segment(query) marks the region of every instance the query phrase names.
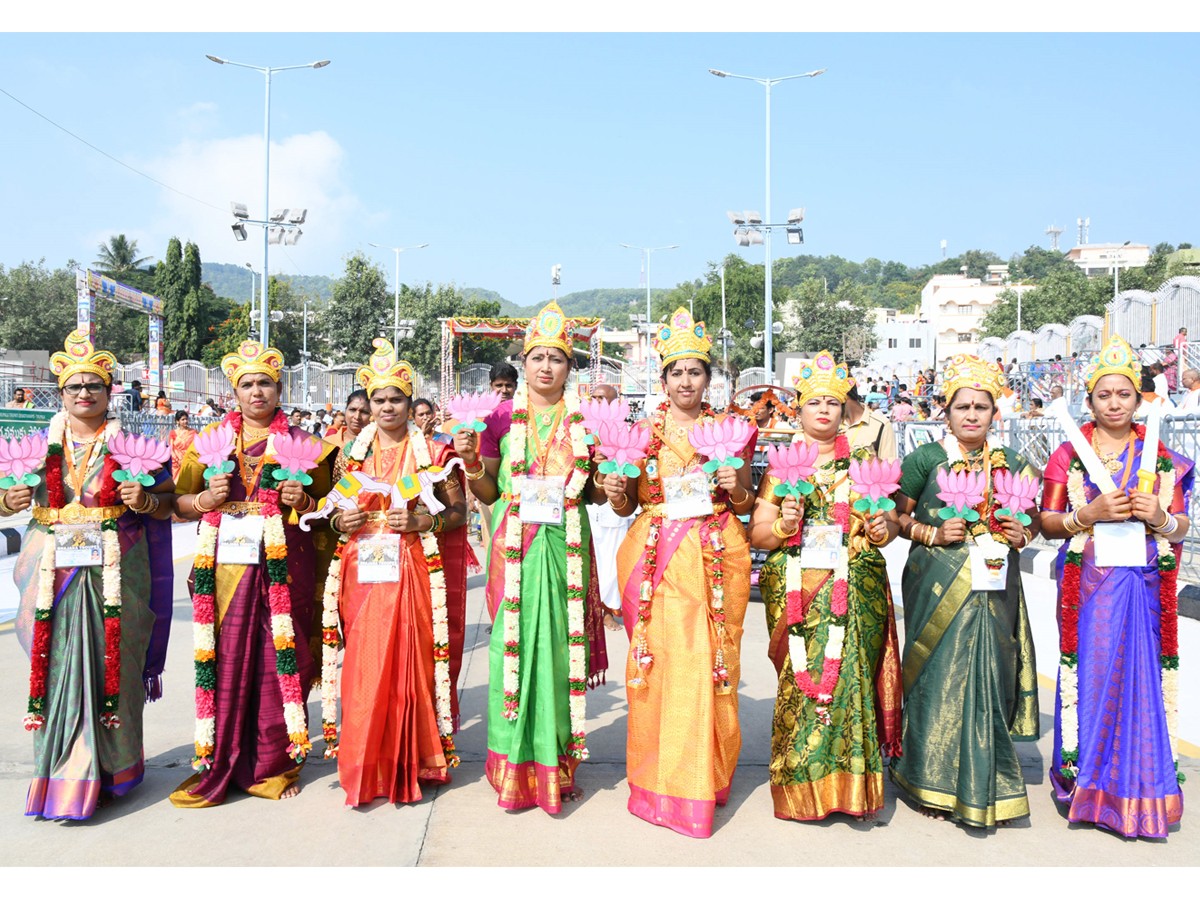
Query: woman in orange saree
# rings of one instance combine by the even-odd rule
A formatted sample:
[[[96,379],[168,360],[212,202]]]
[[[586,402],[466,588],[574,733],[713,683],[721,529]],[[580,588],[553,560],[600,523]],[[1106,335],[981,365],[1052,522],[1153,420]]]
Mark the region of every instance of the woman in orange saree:
[[[749,595],[750,557],[744,528],[738,517],[754,506],[749,464],[757,431],[750,425],[739,468],[726,463],[715,469],[715,486],[701,466],[707,459],[693,448],[688,435],[694,427],[722,420],[702,400],[710,375],[708,350],[712,343],[682,307],[658,331],[657,349],[664,362],[662,381],[668,399],[646,420],[651,432],[644,472],[634,480],[615,474],[604,477],[605,490],[614,512],[627,516],[639,503],[642,509],[618,552],[618,581],[622,586],[623,618],[632,643],[626,669],[629,702],[627,766],[630,813],[691,837],[711,837],[716,806],[726,803],[741,746],[737,694],[742,626]],[[703,495],[693,509],[681,505],[685,482],[697,483]]]

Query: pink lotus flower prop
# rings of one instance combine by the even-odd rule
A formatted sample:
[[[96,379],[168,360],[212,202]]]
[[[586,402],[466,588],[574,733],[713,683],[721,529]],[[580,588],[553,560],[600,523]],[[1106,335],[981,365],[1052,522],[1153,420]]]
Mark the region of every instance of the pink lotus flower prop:
[[[984,479],[982,473],[976,472],[939,470],[937,474],[937,484],[941,489],[936,495],[947,505],[938,512],[940,519],[962,518],[969,522],[975,522],[980,518],[979,514],[973,507],[979,504],[984,498]]]
[[[450,417],[459,421],[451,430],[453,434],[463,430],[473,430],[481,433],[487,428],[483,420],[502,402],[499,394],[489,390],[478,393],[465,392],[451,396],[447,407]]]
[[[580,410],[583,417],[583,424],[588,433],[588,443],[595,443],[600,434],[601,427],[605,423],[623,423],[629,418],[630,410],[628,402],[623,399],[612,401],[589,398],[581,401]]]
[[[800,441],[786,446],[769,446],[767,450],[769,467],[767,473],[782,482],[774,488],[775,495],[780,497],[791,496],[799,501],[814,490],[814,486],[808,479],[816,469],[816,461],[819,454],[819,446],[814,443]]]
[[[999,507],[996,514],[1010,516],[1025,526],[1031,525],[1031,518],[1023,510],[1036,506],[1040,485],[1036,476],[1027,476],[1013,473],[1008,470],[997,470],[994,478],[995,494]]]
[[[193,446],[196,450],[199,461],[205,465],[204,477],[206,481],[218,474],[225,474],[233,471],[235,462],[228,458],[234,449],[236,436],[232,427],[227,424],[221,424],[207,428],[199,433],[193,441]]]
[[[122,467],[112,475],[117,482],[134,481],[144,486],[152,486],[156,480],[148,472],[160,469],[170,458],[170,448],[165,442],[142,435],[133,435],[120,431],[108,441],[108,450]]]
[[[703,471],[710,474],[720,467],[729,466],[739,470],[745,463],[738,455],[745,447],[751,436],[751,428],[747,420],[730,416],[721,421],[692,427],[689,433],[690,444],[701,454],[709,458],[702,467]]]
[[[290,480],[306,485],[312,484],[312,478],[305,473],[315,467],[321,452],[321,441],[314,437],[296,437],[289,435],[274,435],[272,453],[278,465],[273,477],[280,482]]]
[[[853,504],[854,508],[859,511],[868,511],[872,514],[893,509],[896,504],[889,496],[899,488],[901,466],[899,460],[882,460],[877,458],[861,461],[853,459],[848,467],[852,490],[862,496]]]
[[[48,448],[46,435],[42,433],[33,433],[18,438],[6,439],[0,438],[0,472],[3,476],[0,480],[0,489],[7,489],[19,483],[32,487],[38,485],[41,480],[34,472],[44,461]]]
[[[599,427],[597,452],[607,458],[597,467],[602,474],[618,473],[630,477],[635,477],[641,472],[637,463],[646,458],[650,435],[649,430],[641,425],[631,426],[623,420],[602,422]]]

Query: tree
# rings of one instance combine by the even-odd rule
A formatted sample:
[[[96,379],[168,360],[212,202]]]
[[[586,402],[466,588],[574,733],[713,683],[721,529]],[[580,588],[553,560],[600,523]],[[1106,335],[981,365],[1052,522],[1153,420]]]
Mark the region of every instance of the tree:
[[[179,340],[177,334],[180,329],[184,298],[187,292],[182,279],[183,257],[182,244],[176,236],[169,239],[165,259],[156,267],[155,278],[155,294],[162,299],[164,307],[164,362],[168,365],[182,358],[178,352]]]
[[[234,303],[231,307],[226,318],[210,328],[209,339],[204,345],[200,358],[204,366],[218,366],[225,355],[235,352],[243,341],[248,337],[250,322],[250,309],[248,304]]]
[[[137,257],[138,249],[137,240],[129,241],[123,233],[112,237],[106,242],[98,245],[99,259],[93,262],[94,266],[109,274],[119,275],[138,268],[149,261],[152,257]]]
[[[381,334],[391,317],[392,307],[387,278],[382,269],[360,252],[347,258],[343,275],[334,285],[330,302],[319,318],[321,332],[328,344],[330,358],[335,362],[366,362],[372,351],[371,341]]]
[[[1078,315],[1103,315],[1105,306],[1112,296],[1111,280],[1106,277],[1089,278],[1073,264],[1052,271],[1035,287],[1021,294],[1022,328],[1032,331],[1047,323],[1067,324]],[[998,302],[991,308],[981,324],[982,332],[988,336],[1005,337],[1016,329],[1017,291],[1007,290],[998,294]]]
[[[823,281],[811,279],[789,291],[782,310],[783,333],[775,339],[778,350],[814,354],[821,350],[828,350],[838,359],[843,359],[845,337],[852,332],[870,347],[874,344],[874,324],[869,293],[863,286],[844,280],[833,293],[825,290]],[[863,363],[870,353],[851,362]]]
[[[412,337],[401,340],[397,346],[397,355],[411,364],[416,372],[428,377],[437,376],[440,371],[441,339],[441,319],[452,316],[475,317],[497,317],[500,313],[500,302],[480,298],[467,300],[454,285],[440,285],[435,289],[429,282],[421,287],[401,286],[401,308],[405,316],[414,321]],[[481,341],[461,338],[461,359],[476,363],[493,363],[506,359],[509,343],[495,340]],[[390,339],[392,331],[385,325],[383,334]]]
[[[272,322],[269,342],[283,353],[286,365],[301,363],[304,346],[305,318],[305,299],[309,302],[307,347],[311,358],[325,359],[327,345],[317,326],[320,312],[319,304],[304,291],[296,287],[292,281],[273,277],[268,281],[269,307],[273,314],[280,313],[278,320]]]
[[[1037,281],[1045,278],[1052,270],[1075,265],[1061,252],[1032,245],[1022,254],[1012,256],[1009,262],[1010,278],[1016,281]]]
[[[19,350],[41,350],[53,353],[62,350],[65,337],[76,326],[76,301],[74,261],[64,269],[48,270],[43,259],[36,263],[26,262],[7,270],[0,265],[0,347]]]

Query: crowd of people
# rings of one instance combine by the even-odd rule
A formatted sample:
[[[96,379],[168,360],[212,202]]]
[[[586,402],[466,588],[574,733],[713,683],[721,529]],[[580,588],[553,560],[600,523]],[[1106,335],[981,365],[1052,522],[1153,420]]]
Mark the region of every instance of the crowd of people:
[[[485,775],[503,809],[539,807],[552,815],[582,796],[577,769],[588,757],[587,694],[610,670],[606,634],[623,626],[630,642],[622,670],[628,703],[627,774],[630,814],[694,838],[708,837],[732,786],[742,745],[738,697],[743,630],[766,627],[777,683],[768,774],[776,818],[813,822],[840,813],[871,821],[884,805],[885,775],[924,815],[986,829],[1030,814],[1015,743],[1040,736],[1036,666],[1017,553],[1039,533],[1063,542],[1059,557],[1060,661],[1051,783],[1071,822],[1090,822],[1128,837],[1164,837],[1183,814],[1177,763],[1176,563],[1193,485],[1193,464],[1135,425],[1143,366],[1130,346],[1115,336],[1082,373],[1091,422],[1054,452],[1044,472],[988,436],[1007,380],[1000,366],[971,355],[953,356],[938,379],[948,432],[895,465],[895,433],[841,361],[822,350],[794,378],[795,404],[760,398],[750,419],[708,406],[711,337],[682,307],[656,329],[663,401],[639,418],[645,458],[613,468],[588,436],[579,392],[568,386],[574,359],[571,320],[552,302],[528,323],[519,364],[492,369],[498,403],[480,424],[453,421],[413,393],[414,370],[382,337],[357,373],[359,388],[317,438],[280,405],[281,353],[250,340],[222,361],[237,407],[197,434],[179,413],[166,456],[139,469],[109,405],[115,359],[75,331],[52,360],[61,399],[42,458],[0,493],[0,516],[33,508],[14,575],[22,596],[16,631],[31,657],[27,727],[33,734],[34,770],[26,815],[81,820],[143,780],[142,702],[157,695],[171,622],[170,517],[199,523],[191,579],[195,699],[194,772],[169,798],[180,809],[220,805],[231,788],[274,800],[296,795],[317,731],[306,710],[310,690],[320,685],[322,738],[348,805],[417,802],[426,786],[449,782],[456,766],[471,506],[482,514],[489,632]],[[789,429],[796,458],[755,482],[750,471],[759,431]],[[901,537],[910,544],[902,578],[903,638],[901,642],[882,548]],[[758,578],[766,621],[748,621],[753,547],[768,554]],[[593,401],[617,401],[614,386],[592,385]]]

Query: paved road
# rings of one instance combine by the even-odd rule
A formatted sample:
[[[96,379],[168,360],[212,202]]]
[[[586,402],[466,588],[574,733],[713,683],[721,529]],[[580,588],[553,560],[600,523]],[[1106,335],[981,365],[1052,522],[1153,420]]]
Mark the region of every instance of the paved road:
[[[923,818],[902,801],[889,783],[885,809],[874,827],[837,815],[822,823],[783,822],[774,818],[766,779],[775,677],[768,660],[761,604],[752,604],[747,618],[741,703],[743,747],[729,805],[717,813],[716,833],[707,841],[686,838],[628,815],[624,763],[626,706],[618,678],[589,696],[590,761],[581,766],[578,779],[587,796],[555,818],[535,809],[512,814],[499,809],[484,776],[488,620],[482,603],[482,577],[472,578],[462,701],[463,727],[458,740],[463,759],[450,785],[430,790],[420,803],[399,808],[380,802],[361,810],[345,809],[334,763],[318,758],[307,764],[299,797],[278,803],[235,794],[219,809],[177,811],[165,798],[190,772],[192,720],[190,605],[183,585],[187,562],[176,567],[176,615],[166,675],[166,697],[146,710],[147,779],[132,795],[97,813],[89,823],[43,822],[21,816],[31,764],[31,740],[20,727],[29,667],[10,630],[0,634],[0,679],[11,688],[0,696],[0,857],[8,865],[312,865],[483,866],[506,865],[635,865],[658,866],[775,865],[1191,865],[1200,865],[1200,810],[1192,808],[1168,841],[1128,841],[1086,826],[1069,826],[1052,800],[1045,770],[1052,740],[1053,584],[1047,579],[1027,579],[1042,670],[1042,740],[1019,745],[1033,810],[1029,821],[985,832]],[[1184,635],[1185,704],[1199,707],[1200,625]],[[1195,747],[1200,733],[1184,730],[1192,755],[1184,760],[1187,800],[1194,805],[1200,773]],[[609,654],[618,673],[628,644],[622,631],[610,641]],[[907,548],[901,544],[888,549],[889,571],[897,578]],[[318,720],[320,707],[313,701],[309,715]]]

